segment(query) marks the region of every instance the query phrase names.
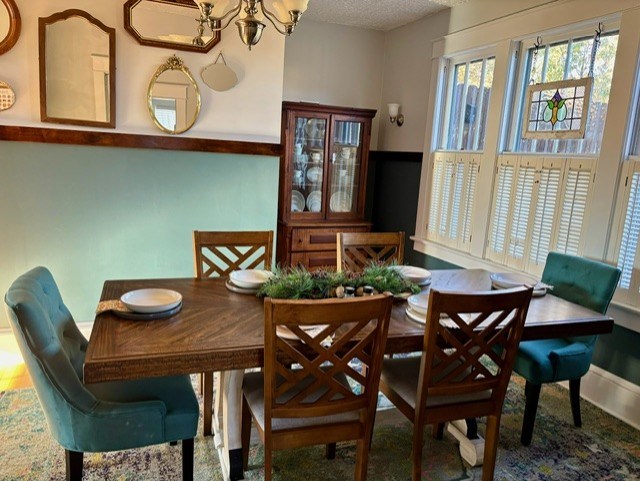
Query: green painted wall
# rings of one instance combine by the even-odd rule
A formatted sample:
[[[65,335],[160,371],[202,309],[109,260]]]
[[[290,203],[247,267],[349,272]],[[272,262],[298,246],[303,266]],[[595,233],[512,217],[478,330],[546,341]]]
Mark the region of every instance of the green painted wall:
[[[0,142],[0,290],[2,296],[16,276],[37,265],[47,266],[56,278],[66,303],[78,321],[91,320],[105,279],[193,276],[192,230],[277,230],[278,157],[252,156],[12,142]],[[0,312],[0,328],[9,325],[3,308]]]

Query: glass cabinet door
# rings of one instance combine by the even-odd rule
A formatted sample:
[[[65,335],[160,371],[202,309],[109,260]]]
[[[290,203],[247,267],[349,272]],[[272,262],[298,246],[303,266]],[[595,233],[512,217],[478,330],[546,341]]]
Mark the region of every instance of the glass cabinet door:
[[[323,182],[326,146],[326,137],[328,118],[320,118],[301,115],[295,115],[294,120],[295,134],[293,140],[292,153],[290,157],[293,163],[290,167],[291,177],[291,214],[309,213],[317,215],[321,215],[323,204]]]
[[[331,152],[331,162],[329,171],[328,198],[328,212],[330,217],[352,217],[358,210],[358,204],[361,187],[360,182],[362,155],[362,143],[364,126],[362,122],[347,120],[335,120],[333,128]]]

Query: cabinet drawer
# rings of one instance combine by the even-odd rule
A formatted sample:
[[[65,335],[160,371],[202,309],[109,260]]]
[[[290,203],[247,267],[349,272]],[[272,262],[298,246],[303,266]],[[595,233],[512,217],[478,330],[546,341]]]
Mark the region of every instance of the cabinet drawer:
[[[320,251],[304,252],[292,253],[291,258],[291,266],[302,266],[309,270],[314,270],[327,267],[336,269],[337,255],[335,249],[328,251]]]
[[[345,227],[343,228],[315,228],[293,229],[292,234],[292,251],[334,251],[334,261],[333,266],[335,264],[336,234],[340,232],[368,232],[368,227]]]

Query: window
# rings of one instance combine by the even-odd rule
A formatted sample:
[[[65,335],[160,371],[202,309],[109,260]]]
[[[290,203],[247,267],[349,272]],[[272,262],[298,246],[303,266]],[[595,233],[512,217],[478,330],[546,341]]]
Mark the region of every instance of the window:
[[[609,32],[601,36],[594,64],[594,78],[584,139],[522,139],[522,123],[525,101],[526,87],[531,83],[541,83],[588,77],[594,36],[577,36],[565,40],[549,43],[540,47],[536,55],[534,47],[528,48],[523,54],[524,65],[519,80],[520,90],[515,117],[512,124],[512,136],[510,144],[515,152],[530,153],[545,153],[595,155],[599,153],[606,116],[618,40],[618,32]]]
[[[473,216],[474,199],[479,168],[479,154],[454,152],[435,152],[432,167],[432,181],[431,198],[427,231],[427,237],[431,240],[452,246],[463,251],[469,251],[471,238],[471,227]]]
[[[484,147],[485,129],[489,102],[493,79],[495,60],[493,56],[463,62],[449,61],[452,66],[448,80],[448,85],[441,146],[446,150],[482,151]]]
[[[489,231],[487,259],[539,275],[544,265],[548,252],[553,250],[579,256],[582,250],[582,235],[596,161],[594,159],[503,155],[498,158],[492,220]]]
[[[623,165],[622,187],[624,212],[619,229],[620,242],[617,257],[617,265],[622,271],[620,282],[616,297],[620,298],[625,303],[636,306],[640,305],[640,256],[638,252],[640,233],[640,161],[629,161]]]

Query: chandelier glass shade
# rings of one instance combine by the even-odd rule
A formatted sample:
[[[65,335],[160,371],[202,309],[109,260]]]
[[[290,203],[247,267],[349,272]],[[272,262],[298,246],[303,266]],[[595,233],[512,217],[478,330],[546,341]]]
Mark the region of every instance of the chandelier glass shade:
[[[291,34],[298,23],[302,15],[307,8],[309,0],[219,0],[215,2],[203,1],[197,1],[201,15],[198,20],[198,34],[192,42],[199,46],[206,28],[213,32],[225,29],[234,19],[241,39],[249,48],[258,43],[262,36],[262,32],[266,25],[262,20],[267,19],[276,29],[280,33],[287,36]]]

